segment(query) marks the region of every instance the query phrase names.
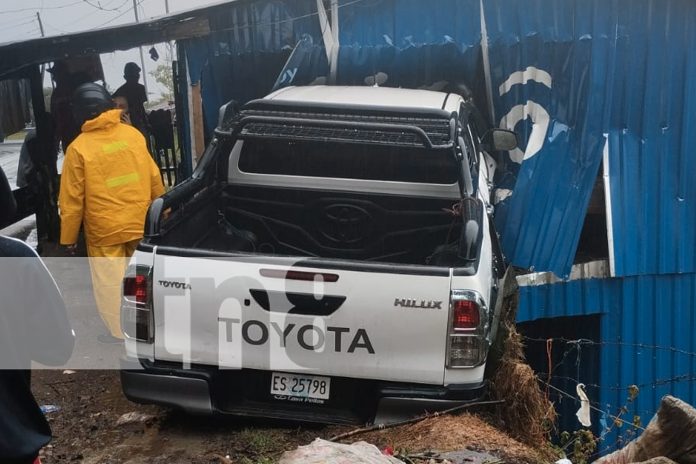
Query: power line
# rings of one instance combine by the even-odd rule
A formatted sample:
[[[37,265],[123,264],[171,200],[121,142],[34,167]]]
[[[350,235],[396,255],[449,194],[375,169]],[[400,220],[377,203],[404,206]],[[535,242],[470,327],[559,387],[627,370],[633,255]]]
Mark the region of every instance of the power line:
[[[78,23],[87,18],[93,15],[94,13],[90,11],[87,15],[82,16],[71,22],[64,27],[68,27]],[[128,9],[120,15],[115,18],[111,19],[114,20],[130,11],[130,9]],[[119,8],[123,7],[129,0],[125,0],[125,2],[120,5]],[[108,22],[104,24],[108,24],[110,22]],[[95,27],[98,28],[102,26],[100,26]]]
[[[10,27],[18,24],[16,19],[11,21],[5,22],[0,24],[0,29],[5,29],[7,26],[11,26]],[[34,16],[32,13],[31,15],[20,19],[27,19],[31,17],[32,18],[31,21],[33,21]]]
[[[123,16],[133,10],[133,7],[130,7],[118,15],[107,21],[95,27],[95,29],[101,28],[109,24]],[[139,5],[145,0],[138,0],[137,5]]]
[[[24,22],[13,24],[9,26],[5,27],[2,28],[5,30],[12,29],[26,25],[31,23],[35,23],[36,19],[34,15],[32,15],[32,18]]]
[[[318,16],[319,12],[314,12],[307,14],[276,21],[271,21],[263,23],[255,23],[243,25],[238,25],[226,28],[218,29],[210,32],[215,33],[222,32],[259,27],[271,26],[281,24],[311,17]],[[367,0],[354,0],[349,2],[338,5],[338,9],[344,8],[365,2]]]
[[[83,0],[83,2],[99,10],[104,11],[111,12],[120,10],[129,0],[124,0],[118,7],[114,8],[107,8],[103,6],[102,6],[100,1],[97,1],[97,5],[93,4],[90,0]]]
[[[52,10],[61,9],[76,5],[82,3],[82,1],[77,1],[75,2],[58,6],[46,7],[42,6],[39,10]],[[34,7],[30,8],[24,8],[12,10],[6,10],[0,11],[0,15],[5,14],[15,13],[29,11],[34,11],[37,9]]]

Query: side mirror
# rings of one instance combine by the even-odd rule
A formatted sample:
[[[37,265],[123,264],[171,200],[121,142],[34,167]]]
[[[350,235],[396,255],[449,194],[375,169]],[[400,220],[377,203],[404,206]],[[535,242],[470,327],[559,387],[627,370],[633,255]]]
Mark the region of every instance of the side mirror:
[[[485,133],[482,140],[485,149],[497,151],[509,151],[517,148],[518,144],[516,135],[513,131],[502,129],[494,128]]]
[[[222,128],[227,125],[235,117],[239,110],[238,103],[234,100],[230,100],[229,102],[220,107],[218,121],[218,128]]]

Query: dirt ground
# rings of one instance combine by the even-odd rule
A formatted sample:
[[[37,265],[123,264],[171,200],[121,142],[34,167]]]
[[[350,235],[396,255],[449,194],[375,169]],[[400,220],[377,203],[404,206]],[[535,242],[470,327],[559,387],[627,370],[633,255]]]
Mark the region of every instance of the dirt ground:
[[[42,461],[46,464],[73,462],[89,464],[144,463],[196,463],[256,463],[265,464],[277,461],[283,452],[311,442],[317,437],[326,438],[351,430],[351,427],[313,426],[226,417],[196,417],[154,406],[144,406],[131,403],[122,394],[117,371],[79,371],[74,374],[45,370],[34,372],[32,380],[37,401],[42,405],[57,405],[60,410],[46,414],[54,434],[53,442],[42,451]],[[478,417],[466,414],[460,416],[432,418],[417,424],[354,436],[351,441],[366,440],[382,448],[388,446],[410,452],[456,450],[465,448],[488,451],[509,463],[536,463],[544,461],[536,451],[511,439]],[[152,416],[144,422],[117,425],[118,418],[132,411]]]

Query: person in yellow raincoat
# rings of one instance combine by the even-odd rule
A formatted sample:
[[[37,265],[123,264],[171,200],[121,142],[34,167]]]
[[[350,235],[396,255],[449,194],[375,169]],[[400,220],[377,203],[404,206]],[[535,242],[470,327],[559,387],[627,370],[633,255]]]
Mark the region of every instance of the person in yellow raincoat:
[[[111,96],[104,87],[94,83],[87,83],[78,87],[73,94],[73,111],[76,119],[81,126],[81,134],[68,146],[63,166],[59,197],[61,217],[61,244],[75,249],[81,225],[83,225],[92,278],[94,294],[100,314],[111,335],[101,335],[99,340],[107,342],[123,338],[120,321],[121,285],[127,261],[143,236],[146,213],[150,203],[164,192],[159,170],[147,149],[144,137],[137,129],[121,122],[121,109],[115,109]]]

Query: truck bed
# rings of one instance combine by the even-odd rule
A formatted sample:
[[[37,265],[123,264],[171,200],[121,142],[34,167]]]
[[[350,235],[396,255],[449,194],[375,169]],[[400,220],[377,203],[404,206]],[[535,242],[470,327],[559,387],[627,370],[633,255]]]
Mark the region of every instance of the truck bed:
[[[435,251],[447,244],[455,243],[459,236],[460,226],[449,211],[455,200],[392,197],[385,195],[360,195],[353,193],[238,186],[228,185],[204,201],[200,201],[196,213],[186,216],[159,239],[161,245],[226,252],[256,252],[269,255],[299,256],[364,260],[408,264],[430,264]]]

